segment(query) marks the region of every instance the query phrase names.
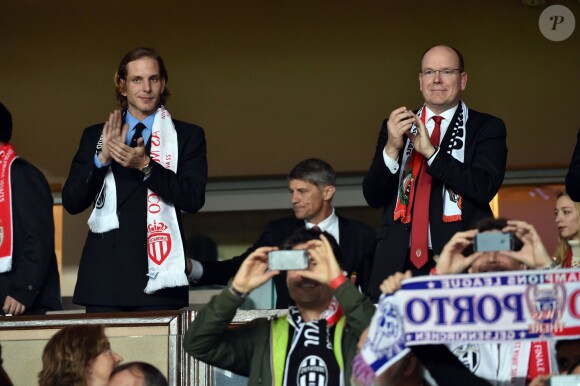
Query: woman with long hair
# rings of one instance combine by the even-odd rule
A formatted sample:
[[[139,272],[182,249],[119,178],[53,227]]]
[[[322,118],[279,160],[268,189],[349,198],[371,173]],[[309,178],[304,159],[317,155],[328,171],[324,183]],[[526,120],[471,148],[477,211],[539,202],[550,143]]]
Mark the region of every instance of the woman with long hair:
[[[557,196],[556,206],[554,211],[555,215],[555,219],[559,234],[558,243],[555,254],[555,260],[560,263],[563,268],[576,267],[580,267],[580,203],[572,201],[568,194],[564,191]]]
[[[105,334],[103,325],[77,325],[64,327],[49,340],[44,349],[42,358],[43,367],[39,375],[39,386],[103,386],[107,385],[112,371],[123,359],[111,349],[109,341]]]

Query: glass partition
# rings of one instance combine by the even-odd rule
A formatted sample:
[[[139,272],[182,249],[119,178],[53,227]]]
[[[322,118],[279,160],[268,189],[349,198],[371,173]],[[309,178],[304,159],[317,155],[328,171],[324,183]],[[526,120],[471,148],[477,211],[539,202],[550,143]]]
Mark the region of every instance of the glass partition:
[[[2,345],[3,366],[15,385],[34,385],[38,383],[38,375],[42,366],[42,352],[47,341],[61,328],[68,325],[89,324],[103,324],[113,350],[123,357],[124,362],[143,361],[154,365],[167,377],[170,385],[194,385],[199,386],[220,385],[247,385],[247,379],[223,370],[214,368],[189,356],[182,348],[183,336],[196,314],[196,310],[175,311],[140,313],[105,314],[79,314],[49,315],[42,317],[0,317],[0,341]],[[245,323],[256,318],[272,316],[284,310],[239,310],[232,324]]]

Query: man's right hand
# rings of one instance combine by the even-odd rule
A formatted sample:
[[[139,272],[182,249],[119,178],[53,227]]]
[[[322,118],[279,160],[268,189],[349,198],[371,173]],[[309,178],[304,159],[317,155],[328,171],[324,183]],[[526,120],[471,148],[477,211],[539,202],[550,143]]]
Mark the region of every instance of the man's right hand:
[[[261,247],[252,252],[243,262],[233,279],[232,284],[233,288],[242,293],[248,293],[257,288],[273,277],[279,274],[279,271],[267,271],[268,267],[268,252],[279,249],[275,247]]]
[[[407,109],[406,107],[401,107],[391,112],[387,123],[388,135],[387,143],[385,146],[385,152],[392,160],[397,160],[400,150],[403,148],[404,144],[405,133],[411,128],[415,120],[415,114]]]
[[[125,140],[121,138],[122,134],[122,116],[120,110],[114,110],[109,116],[108,120],[104,124],[102,136],[102,147],[101,151],[98,156],[100,161],[104,165],[108,165],[112,160],[112,158],[109,147],[109,142],[117,138]]]
[[[7,295],[2,309],[5,314],[9,314],[15,316],[23,314],[26,310],[26,306],[14,298],[8,295]]]
[[[469,246],[473,245],[473,241],[478,231],[475,229],[456,233],[444,247],[438,259],[436,267],[437,274],[455,274],[464,272],[481,254],[481,252],[476,252],[467,257],[463,255],[463,251]]]

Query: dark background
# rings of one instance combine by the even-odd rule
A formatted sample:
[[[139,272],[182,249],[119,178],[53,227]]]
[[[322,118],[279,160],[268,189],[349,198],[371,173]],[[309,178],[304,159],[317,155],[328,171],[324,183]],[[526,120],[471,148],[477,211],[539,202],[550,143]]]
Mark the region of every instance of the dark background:
[[[370,164],[381,120],[400,105],[417,108],[422,101],[418,86],[419,58],[427,47],[439,43],[454,45],[464,53],[469,80],[465,100],[469,107],[504,118],[508,128],[509,169],[559,167],[568,165],[579,126],[579,2],[570,0],[558,1],[576,14],[576,32],[564,42],[551,42],[541,34],[537,22],[544,7],[530,8],[515,0],[459,1],[394,1],[257,1],[245,0],[167,1],[133,0],[31,1],[3,1],[0,7],[0,99],[13,112],[15,124],[14,143],[19,154],[40,167],[54,186],[63,183],[84,127],[103,120],[115,106],[113,76],[118,62],[127,51],[138,46],[154,47],[165,59],[169,74],[168,86],[173,94],[166,106],[175,118],[203,125],[207,133],[210,177],[253,177],[283,175],[300,159],[315,156],[329,161],[340,173],[363,173]]]

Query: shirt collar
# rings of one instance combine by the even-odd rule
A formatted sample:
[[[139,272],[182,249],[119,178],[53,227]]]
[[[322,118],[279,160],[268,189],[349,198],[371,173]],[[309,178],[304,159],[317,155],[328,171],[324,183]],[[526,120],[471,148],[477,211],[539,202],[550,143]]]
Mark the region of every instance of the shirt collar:
[[[425,118],[425,123],[429,122],[430,119],[434,116],[438,115],[442,117],[446,122],[448,124],[450,123],[458,107],[458,104],[452,108],[447,110],[440,114],[436,114],[430,110],[427,106],[425,106],[426,114]]]
[[[336,216],[334,208],[332,208],[332,213],[325,219],[322,222],[315,224],[305,220],[306,228],[309,229],[315,226],[316,225],[320,228],[321,231],[325,231],[332,226],[338,221],[338,217]]]
[[[129,131],[130,131],[140,122],[138,119],[131,115],[131,114],[127,109],[126,114],[125,121],[129,126]],[[156,113],[155,111],[154,113],[146,117],[142,122],[146,127],[148,129],[151,131]]]
[[[334,208],[332,208],[332,213],[328,217],[318,224],[314,224],[310,222],[305,220],[305,225],[308,230],[316,225],[317,225],[321,231],[326,232],[333,236],[338,244],[340,244],[339,224],[339,220]]]

